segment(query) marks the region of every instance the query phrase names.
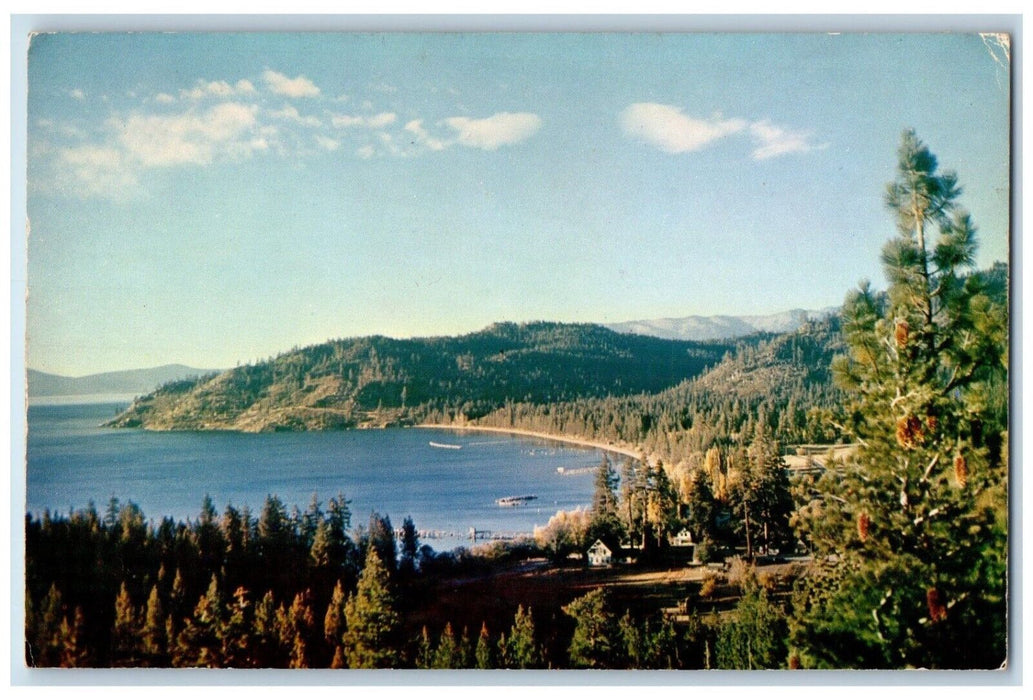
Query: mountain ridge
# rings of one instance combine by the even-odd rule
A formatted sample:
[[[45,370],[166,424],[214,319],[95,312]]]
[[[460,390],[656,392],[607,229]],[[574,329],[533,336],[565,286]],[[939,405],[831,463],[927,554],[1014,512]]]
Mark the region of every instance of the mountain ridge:
[[[721,340],[732,340],[760,332],[782,333],[795,331],[808,322],[823,320],[839,311],[839,306],[831,306],[816,310],[796,309],[766,315],[726,315],[670,317],[636,320],[602,325],[619,333],[631,333],[673,340],[696,341]]]
[[[216,371],[195,368],[180,364],[168,364],[155,367],[105,372],[73,377],[49,373],[29,368],[27,372],[27,384],[29,398],[37,398],[59,396],[82,396],[106,394],[145,394],[164,384],[192,376],[201,376]]]

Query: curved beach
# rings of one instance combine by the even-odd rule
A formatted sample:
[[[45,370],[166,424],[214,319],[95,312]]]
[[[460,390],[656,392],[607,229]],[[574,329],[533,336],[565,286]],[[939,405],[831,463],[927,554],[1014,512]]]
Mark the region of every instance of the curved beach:
[[[610,443],[596,442],[587,439],[521,429],[484,426],[424,423],[413,426],[417,428],[425,428],[460,431],[473,431],[489,433],[497,433],[528,437],[588,447],[633,458],[639,460],[644,458],[643,453],[630,447],[614,445]]]

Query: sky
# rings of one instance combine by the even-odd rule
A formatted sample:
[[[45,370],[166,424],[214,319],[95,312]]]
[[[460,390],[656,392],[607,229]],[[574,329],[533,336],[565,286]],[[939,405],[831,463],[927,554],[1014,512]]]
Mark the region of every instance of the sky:
[[[964,187],[961,199],[980,229],[979,267],[1009,258],[1009,83],[1008,52],[976,34],[331,34],[39,34],[28,55],[26,365],[70,376],[178,362],[201,368],[231,367],[332,338],[377,334],[404,337],[468,333],[498,321],[610,322],[691,315],[760,314],[837,305],[862,278],[884,287],[878,251],[896,231],[882,194],[894,171],[901,131],[912,127]]]

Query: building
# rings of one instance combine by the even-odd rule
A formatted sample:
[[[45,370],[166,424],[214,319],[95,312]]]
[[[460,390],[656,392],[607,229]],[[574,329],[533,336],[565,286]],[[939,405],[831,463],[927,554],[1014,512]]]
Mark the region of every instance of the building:
[[[682,562],[689,560],[695,561],[695,543],[690,532],[687,528],[683,528],[675,534],[668,537],[668,541],[670,548],[670,556],[676,561]]]
[[[602,541],[597,539],[589,549],[587,555],[589,566],[608,566],[612,563],[613,553],[611,549]]]
[[[689,532],[687,528],[683,528],[677,533],[669,537],[669,544],[673,547],[690,547],[694,545],[691,533]]]

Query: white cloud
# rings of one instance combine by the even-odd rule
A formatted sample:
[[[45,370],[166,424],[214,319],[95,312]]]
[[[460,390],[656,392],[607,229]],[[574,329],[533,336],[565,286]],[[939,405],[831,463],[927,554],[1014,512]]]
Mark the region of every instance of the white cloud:
[[[85,100],[85,92],[81,89],[76,88],[69,92],[69,96],[77,100]]]
[[[257,92],[251,82],[247,80],[240,80],[233,85],[224,80],[208,82],[201,80],[191,90],[181,90],[180,94],[183,99],[198,100],[209,98],[215,98],[228,99],[239,96],[251,95]]]
[[[409,121],[404,127],[405,131],[413,135],[412,145],[422,145],[434,151],[439,151],[444,149],[448,144],[441,140],[433,137],[422,127],[422,120],[416,120]]]
[[[283,74],[270,70],[265,70],[262,77],[271,91],[277,94],[290,97],[314,97],[320,95],[320,89],[310,80],[302,75],[292,79]]]
[[[256,123],[255,108],[234,102],[228,102],[216,106],[202,114],[191,112],[172,116],[134,114],[124,120],[114,120],[111,125],[119,132],[119,140],[129,157],[146,167],[160,167],[187,164],[209,165],[216,156],[244,157],[257,150],[264,150],[269,146],[264,139],[253,137],[251,132]]]
[[[274,111],[269,113],[274,117],[288,121],[291,121],[305,126],[314,127],[318,127],[322,126],[322,122],[315,116],[302,116],[294,106],[290,105],[285,105],[283,109],[278,111]]]
[[[367,144],[359,148],[356,152],[359,157],[363,159],[367,159],[371,158],[375,154],[375,150],[372,146]]]
[[[766,120],[751,123],[750,132],[757,145],[752,153],[753,159],[762,160],[786,154],[806,152],[824,147],[814,145],[810,142],[808,134],[800,132],[792,132],[772,124]]]
[[[315,139],[318,145],[323,149],[327,151],[336,151],[340,146],[340,141],[320,135],[316,135]]]
[[[100,146],[86,145],[62,149],[57,152],[56,166],[50,184],[65,193],[82,198],[96,196],[117,199],[129,193],[138,183],[135,170],[126,161],[125,154],[118,148]]]
[[[167,93],[159,93],[154,97],[154,101],[160,104],[171,104],[177,101],[175,97]]]
[[[722,138],[741,131],[747,127],[747,121],[740,119],[724,119],[716,117],[706,121],[687,116],[677,107],[654,103],[634,103],[621,112],[619,119],[621,127],[625,134],[654,146],[668,153],[680,153],[698,150]]]
[[[487,150],[495,150],[501,146],[519,143],[533,136],[541,127],[541,118],[532,113],[513,113],[503,112],[481,119],[473,119],[466,117],[452,117],[442,121],[456,132],[456,142],[462,145]]]
[[[331,122],[336,128],[349,128],[356,127],[376,129],[383,128],[392,124],[397,120],[397,115],[392,112],[382,112],[377,114],[365,116],[359,115],[332,115]]]

